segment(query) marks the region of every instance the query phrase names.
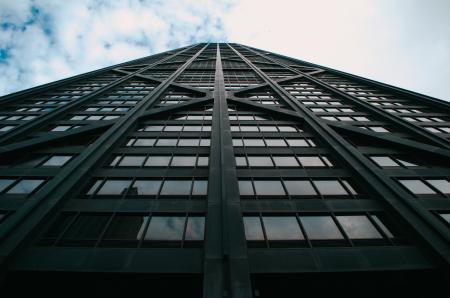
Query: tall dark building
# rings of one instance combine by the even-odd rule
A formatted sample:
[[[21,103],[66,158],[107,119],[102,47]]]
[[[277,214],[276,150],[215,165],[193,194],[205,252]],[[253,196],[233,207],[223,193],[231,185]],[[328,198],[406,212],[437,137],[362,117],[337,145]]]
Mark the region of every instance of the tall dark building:
[[[35,295],[129,297],[145,294],[152,297],[448,297],[450,245],[450,106],[447,102],[314,64],[238,44],[212,43],[193,45],[95,71],[8,95],[0,98],[0,255],[2,296],[17,296],[31,290]]]

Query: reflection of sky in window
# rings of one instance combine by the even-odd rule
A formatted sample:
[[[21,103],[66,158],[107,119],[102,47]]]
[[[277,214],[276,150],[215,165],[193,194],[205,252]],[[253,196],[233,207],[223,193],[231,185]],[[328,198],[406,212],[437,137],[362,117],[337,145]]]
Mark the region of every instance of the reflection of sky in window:
[[[188,222],[186,227],[185,240],[192,240],[190,241],[197,240],[203,240],[204,236],[204,230],[205,218],[203,217],[188,217]]]
[[[71,156],[52,156],[51,158],[46,161],[43,165],[44,166],[61,166],[68,162],[71,158]]]
[[[132,194],[137,195],[155,195],[158,193],[161,183],[161,181],[155,180],[136,180],[133,184],[132,190]]]
[[[331,217],[327,216],[305,216],[300,218],[307,235],[310,240],[323,240],[344,239]]]
[[[263,230],[262,229],[261,225],[260,218],[256,216],[247,216],[243,218],[245,231],[246,239],[249,240],[264,240]]]
[[[145,240],[162,240],[177,241],[181,241],[182,238],[184,225],[185,221],[185,217],[167,216],[154,216],[151,220],[147,232],[144,237]]]
[[[44,182],[44,180],[31,180],[26,179],[22,180],[9,190],[8,193],[13,194],[26,194],[30,193]]]
[[[192,181],[188,180],[166,180],[161,191],[161,195],[189,195],[191,187]]]
[[[131,182],[130,180],[109,180],[105,182],[97,193],[97,194],[102,195],[119,195],[121,194],[130,186]]]
[[[295,217],[286,217],[288,216],[278,217],[273,216],[269,217],[263,217],[264,226],[265,228],[268,240],[300,240],[304,239],[297,221]]]
[[[3,191],[4,190],[16,180],[10,179],[0,179],[0,191]]]
[[[366,216],[336,216],[339,222],[346,233],[351,239],[371,239],[382,238],[381,234],[379,233]]]

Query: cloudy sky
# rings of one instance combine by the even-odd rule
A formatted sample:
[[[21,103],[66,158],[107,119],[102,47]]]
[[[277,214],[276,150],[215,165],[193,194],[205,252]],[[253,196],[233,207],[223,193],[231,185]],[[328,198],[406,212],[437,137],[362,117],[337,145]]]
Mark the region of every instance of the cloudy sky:
[[[236,42],[279,53],[363,76],[450,101],[450,0],[340,0],[292,0],[261,1],[255,0],[172,0],[134,1],[78,0],[74,1],[40,0],[0,0],[0,95],[6,94],[66,77],[197,42],[216,41]]]

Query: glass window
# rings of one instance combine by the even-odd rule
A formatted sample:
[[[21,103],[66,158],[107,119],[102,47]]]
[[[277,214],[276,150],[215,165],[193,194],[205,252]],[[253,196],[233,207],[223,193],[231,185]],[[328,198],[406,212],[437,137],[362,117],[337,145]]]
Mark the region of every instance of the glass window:
[[[124,156],[121,161],[120,160],[119,166],[123,166],[138,167],[142,165],[145,159],[145,156]]]
[[[390,231],[384,224],[379,217],[380,216],[375,215],[371,215],[371,217],[372,219],[383,232],[386,236],[390,238],[394,238],[394,236]]]
[[[243,219],[246,238],[247,240],[254,241],[260,241],[264,240],[264,236],[260,220],[260,218],[256,216],[244,216]]]
[[[240,167],[245,166],[247,166],[247,162],[245,157],[241,157],[237,156],[235,157],[236,165],[236,166]]]
[[[303,240],[304,238],[296,218],[292,216],[264,216],[263,221],[267,236],[268,240],[275,240],[273,241],[282,240]]]
[[[273,159],[277,167],[298,167],[299,165],[295,157],[291,156],[274,156]]]
[[[310,182],[305,180],[306,181],[298,181],[286,180],[288,181],[284,181],[284,183],[288,193],[293,196],[298,195],[317,195],[317,193]]]
[[[0,179],[0,192],[3,191],[14,182],[16,181],[13,179]]]
[[[441,179],[437,179],[427,180],[429,179],[425,180],[441,192],[445,194],[450,194],[450,184],[447,180]]]
[[[282,139],[265,139],[266,143],[268,147],[285,147],[287,146],[284,140]]]
[[[289,146],[294,147],[307,147],[309,146],[305,139],[288,139],[286,140]]]
[[[41,185],[45,182],[41,179],[23,179],[16,184],[10,189],[9,189],[7,193],[10,194],[29,194],[31,193]]]
[[[237,147],[241,147],[243,146],[243,142],[242,139],[232,139],[232,142],[233,146]]]
[[[181,146],[194,147],[199,145],[199,139],[180,139],[179,142],[178,146]]]
[[[148,222],[148,216],[126,215],[119,215],[114,217],[109,226],[105,234],[104,239],[113,240],[134,240],[138,241],[142,236],[145,228]]]
[[[310,240],[327,240],[344,239],[338,228],[333,220],[330,216],[301,216],[300,219],[307,235]]]
[[[360,215],[354,215],[350,216],[337,216],[338,221],[341,225],[347,235],[352,239],[375,239],[382,238],[381,234],[377,230],[366,216]]]
[[[135,143],[134,141],[134,146],[153,146],[155,142],[155,139],[136,139]]]
[[[125,193],[128,189],[132,181],[128,180],[107,180],[101,187],[97,193],[97,195],[120,195]]]
[[[109,215],[80,215],[63,236],[63,239],[68,239],[91,240],[97,240],[100,236],[109,218]]]
[[[152,216],[148,229],[144,238],[146,240],[172,241],[181,241],[182,239],[185,221],[185,217],[177,216]]]
[[[339,182],[335,180],[320,180],[316,181],[312,181],[318,190],[320,194],[325,195],[347,195],[347,192]]]
[[[162,182],[158,180],[136,180],[133,184],[132,188],[130,190],[129,194],[132,195],[157,195],[160,188]]]
[[[323,161],[318,157],[314,156],[301,156],[303,157],[298,157],[300,162],[301,163],[303,167],[325,167],[325,165]]]
[[[204,180],[195,180],[194,183],[192,193],[192,195],[207,195],[207,191],[208,181]]]
[[[192,181],[188,180],[166,180],[161,191],[161,195],[188,195],[190,194]]]
[[[438,215],[448,223],[450,224],[450,213],[442,213]]]
[[[429,187],[423,182],[419,180],[399,180],[400,183],[410,191],[415,194],[421,195],[430,194],[435,194],[436,192]]]
[[[53,156],[45,162],[42,166],[53,166],[58,167],[62,166],[68,162],[72,157],[73,156]]]
[[[261,147],[265,146],[264,141],[261,139],[244,139],[243,141],[245,146],[254,147]]]
[[[399,165],[391,158],[387,156],[371,156],[370,158],[378,165],[381,167],[398,167]]]
[[[281,181],[272,181],[264,180],[262,181],[254,181],[255,190],[257,195],[285,195],[285,192],[281,183]]]
[[[156,146],[176,146],[178,140],[176,139],[158,139],[157,143],[156,141]]]
[[[168,166],[171,158],[170,156],[150,156],[147,160],[145,164],[145,166],[154,167],[163,167]]]
[[[208,166],[209,162],[209,157],[198,157],[197,164],[199,167],[202,166]]]
[[[267,156],[248,156],[248,160],[249,166],[254,167],[273,167],[273,164],[271,159]]]
[[[196,162],[196,156],[174,156],[171,163],[171,166],[188,167],[194,167]]]
[[[189,218],[188,216],[188,221],[186,226],[185,239],[187,241],[202,241],[204,238],[204,233],[205,217],[201,216],[190,216]]]
[[[252,182],[249,180],[241,180],[239,181],[238,182],[239,185],[239,189],[240,195],[246,196],[244,195],[254,195],[253,187],[252,186]]]

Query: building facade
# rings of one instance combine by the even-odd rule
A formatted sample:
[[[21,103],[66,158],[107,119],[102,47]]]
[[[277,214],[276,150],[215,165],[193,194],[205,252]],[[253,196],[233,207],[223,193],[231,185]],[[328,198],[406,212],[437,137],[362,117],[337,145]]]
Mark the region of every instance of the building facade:
[[[406,296],[447,297],[446,283],[449,279],[450,241],[450,106],[447,102],[314,64],[238,44],[204,43],[173,50],[0,97],[0,250],[2,292],[12,296],[31,291],[38,294],[132,296],[141,293],[163,297],[331,297],[388,297],[400,291]]]

